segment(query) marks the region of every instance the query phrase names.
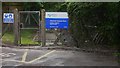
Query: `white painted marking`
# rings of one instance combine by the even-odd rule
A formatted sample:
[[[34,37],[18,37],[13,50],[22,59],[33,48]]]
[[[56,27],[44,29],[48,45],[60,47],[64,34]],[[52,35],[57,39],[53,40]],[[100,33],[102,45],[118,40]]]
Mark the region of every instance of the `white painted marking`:
[[[0,53],[0,56],[5,57],[15,56],[17,54],[13,53]]]
[[[36,61],[41,59],[42,58],[47,56],[52,53],[56,51],[57,50],[52,50],[54,51],[51,51],[46,54],[35,59],[31,61],[25,63],[32,63]]]
[[[22,57],[22,61],[20,62],[25,62],[27,56],[28,50],[27,48]]]
[[[17,55],[14,53],[7,53],[10,55]]]

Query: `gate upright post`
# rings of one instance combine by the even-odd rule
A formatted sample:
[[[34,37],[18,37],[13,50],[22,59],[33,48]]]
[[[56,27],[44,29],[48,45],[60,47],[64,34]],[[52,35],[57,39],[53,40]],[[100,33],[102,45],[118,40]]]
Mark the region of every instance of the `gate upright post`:
[[[40,46],[41,42],[40,44],[41,40],[41,35],[40,37],[41,33],[41,24],[40,20],[41,16],[40,18],[40,11],[39,13],[39,22],[38,33],[38,42]]]
[[[46,35],[45,22],[45,10],[43,8],[41,11],[41,34],[42,46],[45,46],[46,44]]]
[[[18,45],[19,33],[18,27],[19,29],[18,22],[18,9],[16,9],[18,8],[14,9],[14,45]]]

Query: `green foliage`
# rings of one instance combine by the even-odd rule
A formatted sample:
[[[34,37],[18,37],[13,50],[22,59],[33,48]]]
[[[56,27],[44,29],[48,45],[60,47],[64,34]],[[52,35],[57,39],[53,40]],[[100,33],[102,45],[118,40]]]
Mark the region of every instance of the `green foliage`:
[[[24,10],[39,10],[43,8],[48,12],[52,12],[63,11],[67,11],[67,3],[63,2],[25,2],[24,4],[23,2]],[[31,6],[31,4],[32,4],[32,5]]]
[[[23,9],[28,11],[32,10],[30,11],[38,11],[43,7],[42,3],[36,2],[24,2],[23,5],[24,6]]]
[[[2,43],[11,44],[14,42],[14,36],[13,32],[7,32],[7,34],[6,32],[2,38]]]
[[[38,42],[33,40],[34,36],[35,38],[36,32],[35,30],[21,30],[21,44],[38,44]],[[7,31],[2,38],[2,42],[6,44],[13,44],[14,40],[14,33],[10,31]]]
[[[42,4],[44,9],[48,12],[52,12],[63,11],[67,11],[67,3],[61,2],[45,2],[43,3]]]
[[[70,21],[70,28],[71,32],[76,40],[79,40],[77,41],[81,43],[79,44],[84,44],[85,42],[83,41],[88,40],[90,40],[92,42],[96,34],[98,33],[98,34],[100,38],[98,38],[96,37],[97,42],[99,45],[98,41],[103,44],[109,44],[113,46],[113,45],[117,45],[117,47],[120,43],[119,41],[120,39],[120,25],[118,21],[118,17],[119,13],[118,14],[118,9],[120,9],[118,6],[119,6],[119,3],[93,3],[95,2],[88,3],[90,2],[86,3],[81,3],[83,2],[79,3],[79,2],[77,3],[69,3],[68,6],[67,10],[69,15]]]
[[[33,40],[36,34],[36,30],[28,29],[30,30],[21,30],[21,44],[38,44],[38,42]]]

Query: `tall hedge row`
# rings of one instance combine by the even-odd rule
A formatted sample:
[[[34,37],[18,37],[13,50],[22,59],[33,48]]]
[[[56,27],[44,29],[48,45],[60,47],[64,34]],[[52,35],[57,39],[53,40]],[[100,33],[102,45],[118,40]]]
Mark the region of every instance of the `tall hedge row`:
[[[67,10],[69,15],[70,25],[69,23],[70,27],[71,28],[69,28],[72,35],[77,44],[75,45],[79,47],[84,46],[87,44],[90,46],[90,44],[93,45],[93,44],[97,44],[106,45],[103,47],[115,47],[120,45],[120,25],[118,17],[119,15],[120,3],[92,3],[93,2],[89,3],[88,2],[86,3],[78,2],[76,3],[69,3],[67,6]]]

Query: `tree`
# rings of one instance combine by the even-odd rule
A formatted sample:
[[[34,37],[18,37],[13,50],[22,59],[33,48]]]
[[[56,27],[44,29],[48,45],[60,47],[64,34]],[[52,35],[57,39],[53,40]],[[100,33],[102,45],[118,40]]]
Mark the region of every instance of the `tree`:
[[[39,11],[42,7],[43,6],[42,3],[36,2],[24,2],[23,5],[23,7],[24,5],[23,10],[28,11]]]
[[[76,39],[79,44],[76,46],[80,46],[79,47],[81,46],[79,45],[84,46],[83,43],[84,45],[86,41],[89,42],[87,41],[93,42],[97,44],[106,45],[108,45],[104,47],[111,47],[109,46],[115,47],[119,45],[120,43],[117,41],[120,40],[120,35],[119,37],[120,29],[120,24],[118,22],[118,14],[119,16],[118,9],[119,9],[118,6],[120,4],[116,3],[93,3],[95,2],[91,3],[84,3],[80,2],[82,3],[70,3],[68,4],[68,8],[67,10],[69,15],[70,21],[70,26],[71,24],[70,28],[71,32],[72,33],[74,38]]]

